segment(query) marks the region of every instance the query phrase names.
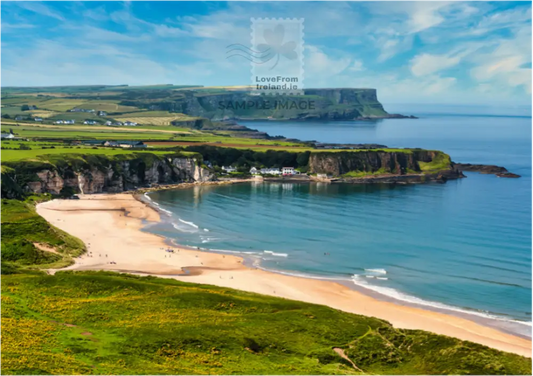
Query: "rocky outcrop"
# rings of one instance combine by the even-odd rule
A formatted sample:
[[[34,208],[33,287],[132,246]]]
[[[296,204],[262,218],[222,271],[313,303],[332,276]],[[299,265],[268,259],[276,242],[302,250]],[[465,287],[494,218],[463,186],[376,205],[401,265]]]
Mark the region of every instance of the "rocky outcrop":
[[[78,159],[70,160],[67,156],[61,165],[54,165],[44,162],[28,169],[23,164],[10,166],[10,171],[2,175],[2,196],[7,197],[13,197],[18,195],[22,192],[29,193],[40,193],[63,194],[83,193],[85,194],[107,192],[114,193],[137,188],[162,184],[174,184],[184,182],[202,182],[216,180],[215,175],[210,171],[200,166],[197,158],[191,158],[171,156],[158,156],[147,153],[138,153],[136,157],[124,159],[107,158],[103,156],[91,156],[91,160],[80,164]],[[8,183],[4,186],[4,177]]]
[[[319,89],[305,89],[303,95],[289,96],[252,95],[249,91],[221,90],[210,94],[204,90],[195,91],[191,90],[178,92],[172,96],[163,100],[140,98],[136,100],[129,98],[121,104],[149,109],[182,113],[192,116],[205,118],[213,121],[226,120],[352,120],[367,120],[385,118],[402,118],[406,116],[395,114],[388,114],[378,100],[376,90],[364,88],[323,88]],[[190,125],[195,128],[208,126],[207,122],[197,121]]]
[[[454,168],[455,168],[461,171],[474,172],[478,172],[482,174],[493,174],[498,177],[509,178],[518,178],[522,176],[510,172],[504,167],[493,165],[474,164],[454,163]]]
[[[358,183],[379,183],[402,182],[444,181],[464,177],[461,171],[454,168],[447,154],[441,152],[417,149],[404,149],[406,150],[390,151],[383,150],[351,152],[312,152],[309,159],[309,173],[325,175],[337,178],[336,181]]]

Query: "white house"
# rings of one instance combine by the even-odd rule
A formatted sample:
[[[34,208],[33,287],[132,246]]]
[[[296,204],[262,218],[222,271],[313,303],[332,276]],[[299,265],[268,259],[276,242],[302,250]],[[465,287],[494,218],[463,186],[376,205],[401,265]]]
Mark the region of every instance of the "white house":
[[[64,124],[75,124],[75,120],[70,119],[72,120],[66,120],[65,119]]]
[[[62,124],[65,122],[62,120],[61,120],[54,121],[54,124]]]
[[[84,124],[91,125],[95,125],[96,123],[96,121],[92,120],[86,120],[85,119]]]
[[[41,122],[44,120],[40,117],[36,117],[33,119],[37,122]]]
[[[236,167],[232,166],[222,166],[222,170],[224,170],[224,171],[229,173],[234,172],[238,171],[237,170]]]
[[[127,121],[123,123],[125,124],[123,125],[128,126],[135,126],[138,124],[135,122]]]
[[[254,167],[253,166],[250,170],[250,173],[253,175],[258,175],[260,173],[258,169]]]
[[[106,121],[105,124],[107,126],[111,126],[112,124],[112,122],[110,121]]]
[[[13,139],[16,137],[13,134],[9,133],[1,133],[1,139]]]
[[[295,173],[295,169],[292,167],[283,167],[282,170],[282,174],[285,175],[294,175]]]
[[[268,175],[281,175],[281,173],[280,169],[276,168],[262,168],[260,171],[261,174]]]
[[[121,122],[115,122],[114,125],[121,126],[124,124]]]

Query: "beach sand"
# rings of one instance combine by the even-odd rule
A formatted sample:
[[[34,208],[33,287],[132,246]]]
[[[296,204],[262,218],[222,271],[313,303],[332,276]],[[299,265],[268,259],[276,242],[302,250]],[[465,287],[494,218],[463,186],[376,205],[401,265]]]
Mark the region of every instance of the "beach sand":
[[[466,319],[437,312],[381,301],[334,282],[287,276],[244,266],[242,257],[192,250],[185,247],[173,247],[174,253],[165,252],[167,245],[162,237],[142,231],[143,221],[151,222],[160,220],[158,212],[136,199],[130,194],[100,194],[96,195],[80,195],[81,200],[55,200],[37,205],[37,212],[53,225],[79,238],[87,245],[88,253],[76,259],[76,263],[64,269],[77,270],[108,270],[173,278],[181,281],[214,285],[323,305],[348,312],[375,317],[389,321],[397,328],[420,329],[478,343],[501,350],[531,357],[531,340],[511,335]],[[182,268],[187,268],[187,275]]]

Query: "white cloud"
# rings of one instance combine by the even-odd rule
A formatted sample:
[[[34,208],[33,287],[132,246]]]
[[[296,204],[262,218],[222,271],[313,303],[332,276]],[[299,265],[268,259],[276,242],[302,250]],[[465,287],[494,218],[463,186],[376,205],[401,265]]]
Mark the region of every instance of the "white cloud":
[[[451,67],[456,65],[460,62],[460,58],[457,56],[437,55],[425,54],[415,56],[411,61],[411,71],[414,76],[418,77],[423,76],[437,72]]]
[[[333,58],[329,56],[316,46],[308,45],[306,47],[306,56],[304,69],[306,78],[308,76],[318,75],[322,78],[333,76],[343,71],[350,65],[351,59],[347,57]]]
[[[24,1],[22,2],[17,2],[18,6],[19,6],[29,11],[45,16],[53,18],[63,21],[66,19],[62,15],[57,12],[52,10],[48,7],[42,3],[30,1]]]

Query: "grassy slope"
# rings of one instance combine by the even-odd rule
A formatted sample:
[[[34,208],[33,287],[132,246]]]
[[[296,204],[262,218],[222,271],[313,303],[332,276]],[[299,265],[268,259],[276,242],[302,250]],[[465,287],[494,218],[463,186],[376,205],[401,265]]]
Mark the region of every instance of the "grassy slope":
[[[421,331],[399,330],[378,319],[345,313],[327,307],[237,291],[224,288],[183,283],[171,280],[117,274],[106,272],[61,272],[53,276],[26,274],[4,276],[2,282],[2,373],[7,374],[303,374],[350,374],[359,373],[332,351],[334,347],[342,348],[364,373],[399,374],[531,374],[530,360],[516,355],[505,353],[479,345]]]
[[[31,196],[24,201],[1,199],[1,228],[2,232],[1,245],[2,273],[6,267],[14,266],[46,268],[55,268],[67,266],[72,263],[72,256],[77,256],[84,252],[85,248],[84,244],[78,239],[49,224],[46,220],[37,214],[35,210],[35,203],[49,197],[41,197]],[[55,249],[59,253],[54,253],[41,250],[35,247],[34,243],[42,244]]]

